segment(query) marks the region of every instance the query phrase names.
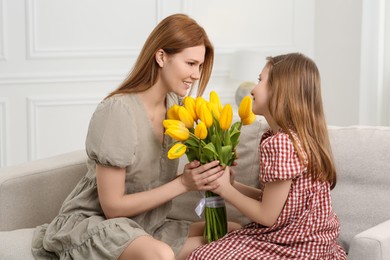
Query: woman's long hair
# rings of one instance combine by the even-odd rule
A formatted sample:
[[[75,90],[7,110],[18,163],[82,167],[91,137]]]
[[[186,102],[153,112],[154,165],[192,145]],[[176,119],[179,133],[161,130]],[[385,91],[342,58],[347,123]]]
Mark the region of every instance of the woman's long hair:
[[[205,45],[205,58],[201,72],[200,78],[198,84],[197,94],[202,95],[206,87],[210,77],[212,69],[214,57],[214,49],[205,31],[196,21],[184,14],[175,14],[165,18],[156,26],[147,39],[136,61],[132,70],[128,76],[114,92],[110,93],[108,97],[122,93],[131,93],[144,91],[150,88],[156,83],[158,76],[158,71],[159,67],[155,59],[155,55],[158,50],[162,49],[170,55],[178,53],[187,48],[201,45]]]
[[[292,140],[301,160],[304,161],[303,155],[300,153],[300,149],[291,133],[290,129],[295,131],[308,157],[308,171],[312,176],[314,180],[329,181],[331,185],[331,190],[335,187],[337,180],[336,171],[333,159],[323,107],[321,93],[320,74],[316,65],[310,58],[298,53],[294,53],[267,58],[267,64],[269,71],[268,80],[268,84],[270,96],[269,108],[271,115],[282,129],[287,132]]]

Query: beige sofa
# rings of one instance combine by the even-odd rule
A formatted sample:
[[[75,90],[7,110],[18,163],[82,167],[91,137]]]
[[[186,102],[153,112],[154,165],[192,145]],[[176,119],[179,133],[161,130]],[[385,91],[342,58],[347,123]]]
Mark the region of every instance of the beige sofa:
[[[379,260],[390,259],[390,127],[329,127],[331,141],[339,177],[338,184],[332,193],[333,199],[333,206],[341,221],[341,234],[339,238],[340,242],[348,252],[348,259],[357,260]],[[11,167],[0,169],[0,259],[8,260],[19,259],[28,260],[33,258],[30,251],[31,238],[35,226],[49,222],[56,214],[63,200],[81,177],[86,173],[85,152],[81,150],[66,154]],[[240,157],[236,167],[237,179],[251,185],[258,185],[257,177],[259,168],[257,153],[257,146],[261,135],[267,127],[264,119],[260,118],[254,125],[244,127],[238,149]],[[193,209],[201,196],[198,192],[191,192],[175,199],[173,205],[170,217],[183,219],[198,220]],[[243,223],[249,221],[228,205],[228,214],[230,219]],[[185,163],[184,156],[181,165]]]

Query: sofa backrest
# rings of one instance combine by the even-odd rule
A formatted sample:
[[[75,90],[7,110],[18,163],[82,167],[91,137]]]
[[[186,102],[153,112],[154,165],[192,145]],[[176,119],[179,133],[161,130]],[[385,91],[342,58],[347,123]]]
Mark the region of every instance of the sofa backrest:
[[[353,126],[351,127],[329,127],[329,134],[336,165],[338,176],[338,181],[335,188],[332,192],[332,204],[334,209],[340,220],[341,228],[340,241],[344,248],[348,250],[349,246],[349,241],[357,234],[390,218],[390,127],[365,127]]]
[[[65,198],[70,192],[76,184],[87,172],[86,161],[86,154],[84,150],[80,150],[66,154],[23,164],[0,169],[0,231],[5,231],[23,228],[30,228],[45,223],[49,223],[57,214]]]

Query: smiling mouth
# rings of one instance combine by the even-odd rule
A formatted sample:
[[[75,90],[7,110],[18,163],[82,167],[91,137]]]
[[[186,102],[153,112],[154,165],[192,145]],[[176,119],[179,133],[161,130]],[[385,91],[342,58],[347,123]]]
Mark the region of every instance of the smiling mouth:
[[[191,88],[192,84],[192,82],[184,82],[185,85],[189,88]]]

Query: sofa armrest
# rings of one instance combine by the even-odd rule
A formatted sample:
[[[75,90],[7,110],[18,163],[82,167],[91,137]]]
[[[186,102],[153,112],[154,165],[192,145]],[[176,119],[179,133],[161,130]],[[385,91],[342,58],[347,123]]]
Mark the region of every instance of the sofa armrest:
[[[352,240],[348,254],[348,259],[351,260],[368,260],[366,259],[375,260],[382,260],[389,259],[390,253],[390,219],[384,222],[375,226],[356,235]]]
[[[23,228],[30,228],[45,223],[50,222],[58,212],[65,198],[70,192],[76,184],[87,172],[86,159],[86,154],[84,150],[77,151],[13,166],[0,169],[0,231],[5,231]]]

